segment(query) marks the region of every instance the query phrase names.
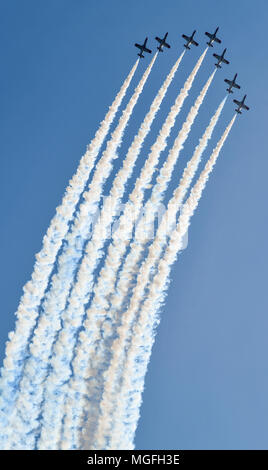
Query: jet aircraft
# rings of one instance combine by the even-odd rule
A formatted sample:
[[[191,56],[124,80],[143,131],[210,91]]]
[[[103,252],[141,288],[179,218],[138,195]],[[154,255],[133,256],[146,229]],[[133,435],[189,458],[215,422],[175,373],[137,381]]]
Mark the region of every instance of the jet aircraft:
[[[238,105],[237,109],[234,110],[239,114],[242,114],[241,109],[249,110],[249,108],[246,104],[245,106],[245,100],[247,95],[245,95],[242,100],[243,101],[239,101],[234,99],[233,102]]]
[[[214,41],[218,43],[221,43],[221,40],[216,36],[219,29],[219,28],[218,26],[213,34],[212,34],[208,32],[205,32],[205,35],[209,37],[210,39],[207,43],[209,47],[213,47],[213,43]]]
[[[145,39],[143,44],[142,45],[135,43],[135,47],[139,48],[140,49],[140,53],[138,53],[138,55],[140,58],[144,58],[143,52],[151,53],[152,51],[146,47],[148,39],[148,37],[145,38],[147,39]]]
[[[232,80],[224,79],[224,80],[229,86],[226,91],[229,93],[233,93],[232,89],[233,87],[238,89],[242,88],[236,83],[237,74],[237,72]]]
[[[166,41],[166,39],[168,35],[168,33],[166,33],[163,39],[159,38],[160,37],[155,37],[155,38],[159,43],[160,45],[156,48],[160,51],[158,52],[163,52],[163,46],[169,48],[170,48],[170,46]]]
[[[219,61],[214,65],[218,68],[221,68],[221,63],[229,64],[229,61],[224,58],[225,52],[226,54],[226,50],[225,48],[222,54],[223,55],[219,55],[214,53],[213,56]]]
[[[184,34],[181,36],[187,41],[184,45],[185,48],[190,50],[189,44],[190,46],[191,44],[196,46],[200,45],[194,40],[194,36],[196,32],[196,30],[194,31],[193,32],[191,36],[188,36]]]

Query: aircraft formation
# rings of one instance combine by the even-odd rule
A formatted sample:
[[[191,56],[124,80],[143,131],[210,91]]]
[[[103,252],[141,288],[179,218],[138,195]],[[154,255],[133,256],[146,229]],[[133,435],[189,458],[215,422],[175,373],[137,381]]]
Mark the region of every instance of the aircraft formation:
[[[197,47],[199,44],[194,38],[196,31],[195,29],[190,36],[182,34],[182,38],[186,40],[184,47],[188,50],[190,50],[190,46],[192,45]],[[213,43],[215,42],[220,44],[222,40],[217,37],[219,27],[217,27],[214,33],[205,32],[205,35],[210,39],[207,43],[208,47],[213,47]],[[215,64],[216,68],[222,68],[222,64],[229,64],[229,61],[225,58],[225,54],[227,49],[225,48],[220,56],[214,52],[213,56],[218,60]],[[135,43],[135,47],[136,47],[141,51],[137,54],[141,58],[145,57],[143,54],[144,52],[149,53],[153,52],[147,47],[148,36],[146,37],[144,43],[142,44]],[[163,47],[169,48],[171,47],[167,42],[168,31],[162,39],[156,36],[155,39],[159,44],[157,48],[159,52],[163,52]],[[241,109],[249,110],[249,107],[245,104],[245,100],[247,95],[244,95],[243,99],[240,101],[234,99],[233,102],[238,106],[235,110],[238,114],[242,114]],[[229,93],[233,93],[232,88],[240,89],[241,87],[236,82],[237,72],[232,80],[224,79],[225,82],[229,85],[226,91]]]

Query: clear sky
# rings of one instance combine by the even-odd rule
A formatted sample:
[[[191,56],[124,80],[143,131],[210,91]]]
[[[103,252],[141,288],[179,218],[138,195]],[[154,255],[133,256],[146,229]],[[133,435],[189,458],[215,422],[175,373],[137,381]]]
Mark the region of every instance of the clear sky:
[[[75,170],[79,160],[125,77],[136,59],[136,52],[133,43],[149,36],[148,46],[155,49],[154,36],[169,32],[170,49],[159,57],[130,123],[116,165],[118,166],[130,142],[162,81],[182,50],[182,34],[197,29],[196,37],[200,44],[185,57],[145,146],[138,164],[139,168],[171,104],[205,45],[204,31],[213,31],[218,26],[223,45],[215,48],[220,53],[225,46],[230,64],[218,72],[187,143],[175,173],[179,175],[214,111],[225,94],[224,78],[230,78],[237,72],[241,90],[236,95],[237,99],[247,92],[250,111],[237,119],[215,169],[190,228],[188,248],[182,253],[172,272],[172,280],[147,375],[142,414],[136,436],[136,447],[142,449],[267,448],[268,389],[267,228],[267,182],[268,168],[266,136],[267,122],[267,91],[268,75],[267,32],[268,6],[265,0],[216,2],[205,0],[142,0],[0,0],[0,32],[1,54],[0,93],[1,98],[0,179],[1,229],[0,234],[1,284],[0,354],[2,359],[8,331],[14,327],[14,314],[24,285],[31,275],[35,253],[39,251],[42,238],[60,200],[67,183]],[[210,50],[172,134],[173,138],[200,89],[213,69],[214,60]],[[233,113],[232,95],[229,99],[208,151],[207,156]],[[147,56],[137,72],[139,77],[148,62]],[[170,189],[175,188],[175,177]]]

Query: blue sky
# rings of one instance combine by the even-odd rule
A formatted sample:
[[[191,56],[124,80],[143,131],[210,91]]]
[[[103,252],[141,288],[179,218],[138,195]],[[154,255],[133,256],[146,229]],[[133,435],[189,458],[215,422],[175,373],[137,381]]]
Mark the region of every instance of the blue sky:
[[[120,153],[121,159],[162,81],[182,50],[182,33],[189,33],[196,29],[200,47],[192,50],[184,59],[138,162],[140,167],[169,108],[205,45],[204,31],[212,31],[217,27],[231,64],[218,72],[174,174],[180,174],[213,112],[225,94],[224,78],[233,76],[236,71],[242,88],[236,97],[248,94],[249,113],[239,116],[224,148],[190,228],[188,248],[182,253],[172,272],[172,280],[148,371],[141,416],[136,438],[136,447],[142,449],[267,448],[268,383],[267,304],[267,182],[268,166],[266,145],[268,64],[267,59],[267,27],[268,7],[266,1],[228,0],[224,2],[166,0],[164,5],[158,0],[135,1],[109,0],[0,0],[1,73],[0,78],[1,101],[0,178],[1,229],[0,233],[1,285],[0,353],[2,360],[7,333],[14,327],[14,313],[18,304],[22,287],[31,275],[35,253],[39,251],[42,238],[58,204],[68,181],[75,170],[79,160],[136,57],[133,43],[149,36],[149,47],[155,48],[154,36],[168,32],[171,49],[159,57],[130,123]],[[213,69],[214,60],[210,50],[172,134],[171,143],[201,87]],[[233,103],[229,99],[206,156],[233,114]],[[148,62],[148,57],[140,65],[136,79],[140,76]],[[169,194],[177,182],[174,177]],[[120,157],[116,162],[115,171],[120,163]]]

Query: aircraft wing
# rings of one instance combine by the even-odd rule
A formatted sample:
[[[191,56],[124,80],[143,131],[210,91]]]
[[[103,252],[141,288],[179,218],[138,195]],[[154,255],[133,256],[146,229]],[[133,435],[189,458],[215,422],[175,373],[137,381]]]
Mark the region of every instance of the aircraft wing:
[[[222,57],[216,54],[213,54],[214,57],[218,60],[222,59],[220,58]]]
[[[237,83],[233,84],[233,88],[234,87],[238,89],[242,88],[237,84],[235,84]]]
[[[249,110],[249,107],[247,105],[243,104],[242,107],[244,109]]]
[[[184,34],[182,34],[182,36],[185,40],[189,41],[191,39],[189,37]]]
[[[232,81],[228,80],[229,79],[224,79],[224,80],[228,85],[232,85]],[[234,86],[234,85],[233,84],[233,86]]]
[[[213,36],[211,33],[205,32],[205,36],[206,34],[211,40]]]
[[[145,52],[149,53],[153,52],[151,50],[145,47],[144,50]]]
[[[163,45],[164,46],[168,48],[170,48],[170,45],[168,43],[164,42]]]
[[[160,44],[162,41],[159,37],[155,37],[155,38]]]
[[[229,64],[229,61],[223,58],[222,61],[223,62],[226,64]]]
[[[196,46],[200,45],[198,44],[200,43],[198,43],[194,40],[192,40],[192,44]]]
[[[220,43],[221,43],[221,40],[219,38],[215,37],[214,40],[215,42]]]
[[[136,43],[135,42],[135,47],[140,48],[138,49],[143,50],[143,47],[140,45]]]
[[[239,106],[241,106],[241,102],[239,102],[239,101],[234,99],[233,102]]]

